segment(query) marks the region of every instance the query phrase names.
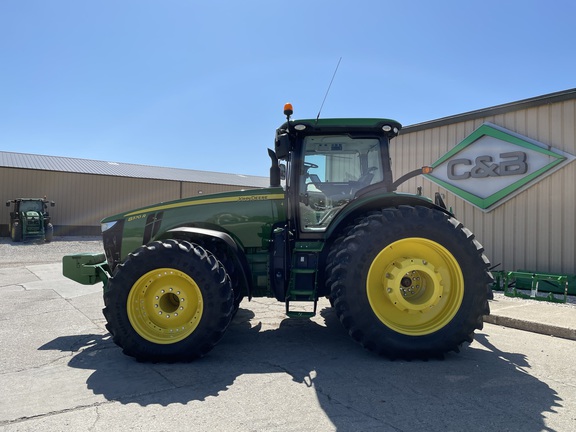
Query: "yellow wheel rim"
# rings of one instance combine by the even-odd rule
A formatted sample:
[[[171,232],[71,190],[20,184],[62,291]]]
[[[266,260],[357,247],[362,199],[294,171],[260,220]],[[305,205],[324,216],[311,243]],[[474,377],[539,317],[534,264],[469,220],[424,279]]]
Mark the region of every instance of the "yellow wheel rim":
[[[156,344],[168,344],[175,343],[184,339],[194,332],[200,321],[203,311],[203,300],[201,292],[195,281],[189,276],[181,271],[170,268],[159,268],[145,274],[133,285],[128,297],[127,310],[129,321],[137,333],[145,339]]]
[[[406,238],[390,244],[377,255],[370,267],[367,279],[367,296],[372,309],[382,323],[399,333],[414,336],[426,335],[442,329],[453,319],[461,305],[464,293],[464,282],[462,272],[456,259],[448,250],[436,242],[422,238]]]

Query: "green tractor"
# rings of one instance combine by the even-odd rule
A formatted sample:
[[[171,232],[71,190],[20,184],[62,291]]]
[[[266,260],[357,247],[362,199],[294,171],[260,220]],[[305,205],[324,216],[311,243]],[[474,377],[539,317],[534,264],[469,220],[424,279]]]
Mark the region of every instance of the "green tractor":
[[[309,317],[315,315],[318,298],[327,297],[349,335],[367,349],[389,358],[412,359],[439,358],[473,340],[475,329],[481,329],[491,293],[489,263],[478,240],[443,205],[421,196],[394,192],[401,182],[431,169],[424,166],[393,181],[388,146],[402,126],[390,119],[333,119],[291,120],[292,106],[285,105],[286,122],[276,131],[275,150],[267,150],[271,159],[270,188],[236,191],[159,203],[106,218],[102,221],[104,254],[67,255],[63,259],[63,275],[82,284],[104,283],[104,315],[113,340],[126,354],[142,361],[189,361],[206,355],[223,336],[243,298],[272,297],[285,304],[287,317]]]
[[[10,212],[10,218],[9,229],[11,238],[14,242],[18,242],[29,239],[41,239],[47,242],[53,241],[54,229],[50,221],[51,219],[47,209],[48,205],[55,207],[54,201],[49,201],[45,198],[20,198],[6,201],[6,206],[9,207],[13,204],[13,211]]]

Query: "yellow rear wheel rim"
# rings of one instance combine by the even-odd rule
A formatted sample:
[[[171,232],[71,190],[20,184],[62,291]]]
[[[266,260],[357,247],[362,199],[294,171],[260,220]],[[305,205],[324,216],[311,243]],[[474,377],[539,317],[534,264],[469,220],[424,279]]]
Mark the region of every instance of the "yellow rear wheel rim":
[[[159,268],[145,274],[134,283],[128,297],[127,312],[130,323],[136,332],[145,339],[156,344],[169,344],[178,342],[184,339],[194,332],[200,321],[203,311],[203,300],[201,292],[196,282],[187,274],[179,270],[171,268]]]
[[[464,294],[464,282],[462,272],[457,261],[451,253],[441,245],[428,239],[415,237],[403,239],[390,244],[377,255],[370,266],[367,279],[367,296],[372,309],[381,322],[398,333],[414,336],[426,335],[437,331],[449,324],[460,308]]]

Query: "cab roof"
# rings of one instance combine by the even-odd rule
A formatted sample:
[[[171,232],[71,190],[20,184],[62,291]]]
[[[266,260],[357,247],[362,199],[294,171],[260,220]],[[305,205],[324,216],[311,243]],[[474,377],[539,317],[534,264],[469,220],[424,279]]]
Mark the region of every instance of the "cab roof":
[[[312,119],[290,120],[290,130],[299,133],[307,134],[326,133],[353,132],[365,132],[395,136],[402,127],[400,123],[392,119],[380,118],[326,118],[322,119]],[[281,126],[281,129],[288,129],[288,121]],[[387,131],[381,129],[387,125],[391,128]],[[304,127],[301,130],[299,125]]]

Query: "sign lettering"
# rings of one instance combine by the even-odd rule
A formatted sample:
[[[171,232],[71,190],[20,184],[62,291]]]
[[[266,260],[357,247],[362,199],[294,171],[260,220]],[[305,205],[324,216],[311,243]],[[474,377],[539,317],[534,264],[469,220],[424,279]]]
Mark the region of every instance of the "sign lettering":
[[[525,152],[517,151],[515,152],[507,152],[499,154],[500,161],[496,163],[490,155],[482,155],[475,158],[474,162],[466,158],[462,158],[450,160],[447,165],[447,175],[449,180],[464,180],[470,178],[481,178],[505,176],[525,174],[528,170],[527,155]]]

